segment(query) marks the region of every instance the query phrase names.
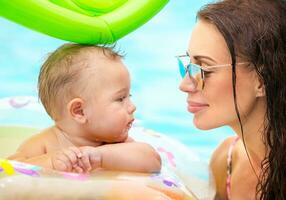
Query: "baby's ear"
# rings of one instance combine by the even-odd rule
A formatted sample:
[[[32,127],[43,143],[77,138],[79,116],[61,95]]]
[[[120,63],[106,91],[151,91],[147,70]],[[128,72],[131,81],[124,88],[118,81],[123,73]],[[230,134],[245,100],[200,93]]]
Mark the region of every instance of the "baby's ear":
[[[69,114],[73,119],[79,123],[85,123],[87,119],[86,118],[83,111],[84,101],[80,98],[75,98],[71,100],[67,105],[67,110]]]

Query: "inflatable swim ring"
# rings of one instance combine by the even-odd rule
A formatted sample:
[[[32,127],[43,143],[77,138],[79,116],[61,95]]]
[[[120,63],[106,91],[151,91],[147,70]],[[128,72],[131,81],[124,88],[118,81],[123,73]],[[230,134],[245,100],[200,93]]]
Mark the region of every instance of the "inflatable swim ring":
[[[209,199],[212,194],[212,190],[209,186],[208,179],[202,171],[207,170],[207,164],[202,163],[199,156],[180,143],[164,135],[135,124],[130,131],[131,137],[138,141],[146,142],[153,146],[159,153],[162,159],[162,169],[160,174],[147,174],[120,172],[104,171],[97,171],[91,174],[87,175],[60,172],[14,161],[6,160],[4,158],[16,150],[17,146],[25,139],[36,133],[42,128],[46,127],[51,121],[38,101],[36,97],[10,97],[0,99],[0,140],[0,199],[12,199],[18,197],[24,197],[29,200],[38,199],[125,199],[127,200],[136,198],[136,200],[155,199],[183,200],[202,199]]]
[[[11,199],[25,196],[26,199],[44,199],[52,194],[49,199],[99,199],[123,199],[138,196],[138,198],[143,200],[150,199],[162,199],[185,200],[192,200],[196,198],[186,190],[183,187],[178,180],[169,178],[168,176],[160,174],[146,174],[121,172],[99,171],[88,175],[69,173],[58,172],[51,170],[45,169],[35,166],[13,161],[0,160],[0,199]]]
[[[169,0],[83,0],[11,0],[2,0],[0,3],[0,16],[1,16],[20,24],[32,29],[57,38],[78,43],[89,44],[99,44],[112,43],[139,27],[146,22],[162,9]]]

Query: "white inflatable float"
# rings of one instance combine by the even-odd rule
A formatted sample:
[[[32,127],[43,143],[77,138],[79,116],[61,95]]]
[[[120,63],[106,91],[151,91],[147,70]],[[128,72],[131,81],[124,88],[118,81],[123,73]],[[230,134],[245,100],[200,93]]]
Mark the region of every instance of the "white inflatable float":
[[[18,146],[25,139],[51,123],[38,101],[36,97],[12,97],[0,99],[0,159],[0,191],[0,199],[64,199],[94,199],[98,200],[109,199],[137,200],[162,199],[185,200],[192,199],[211,199],[212,190],[209,184],[207,169],[207,164],[202,163],[198,155],[189,150],[186,146],[162,134],[143,128],[135,123],[134,127],[130,129],[130,135],[137,141],[142,141],[150,144],[158,151],[162,159],[162,171],[158,174],[145,174],[122,172],[100,171],[87,175],[71,173],[64,173],[42,168],[38,166],[30,165],[14,161],[6,160],[5,157],[14,152]]]

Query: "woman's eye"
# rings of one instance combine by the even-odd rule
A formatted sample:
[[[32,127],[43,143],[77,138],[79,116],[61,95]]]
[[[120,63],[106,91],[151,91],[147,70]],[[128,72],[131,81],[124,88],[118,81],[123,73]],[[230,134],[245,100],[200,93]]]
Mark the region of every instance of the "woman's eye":
[[[214,71],[204,71],[203,74],[204,72],[204,76],[205,78],[210,76],[213,72]]]

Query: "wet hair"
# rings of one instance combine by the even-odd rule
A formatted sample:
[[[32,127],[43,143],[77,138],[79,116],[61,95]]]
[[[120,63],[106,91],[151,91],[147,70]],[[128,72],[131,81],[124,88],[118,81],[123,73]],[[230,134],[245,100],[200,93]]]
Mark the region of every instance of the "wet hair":
[[[109,59],[115,59],[124,57],[119,51],[115,50],[115,45],[111,46],[82,45],[82,44],[67,43],[61,46],[50,54],[42,66],[38,78],[38,89],[39,97],[48,114],[49,114],[52,119],[57,120],[62,113],[62,108],[71,98],[78,97],[86,88],[79,83],[82,81],[88,81],[82,77],[83,75],[82,69],[89,67],[87,61],[88,57],[94,53],[101,53]]]
[[[225,0],[208,4],[201,9],[198,13],[198,18],[214,24],[223,36],[227,44],[232,60],[232,70],[233,90],[235,107],[238,119],[240,123],[243,143],[245,144],[242,125],[236,97],[236,58],[241,57],[250,62],[257,74],[264,84],[266,97],[267,109],[265,114],[263,138],[267,153],[261,164],[262,172],[258,179],[258,184],[256,188],[256,198],[267,200],[280,199],[286,199],[286,77],[286,0]]]

